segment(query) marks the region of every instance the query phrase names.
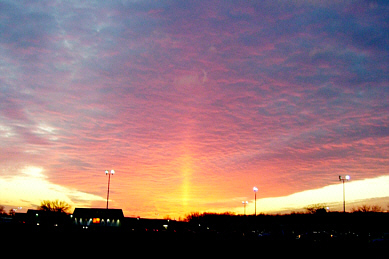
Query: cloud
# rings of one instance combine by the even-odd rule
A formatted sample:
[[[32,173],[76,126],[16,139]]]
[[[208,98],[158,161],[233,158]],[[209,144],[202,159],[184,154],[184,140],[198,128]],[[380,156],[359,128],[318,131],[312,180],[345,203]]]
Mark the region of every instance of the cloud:
[[[336,184],[330,185],[318,189],[308,190],[281,197],[275,197],[259,199],[257,201],[257,207],[262,212],[289,211],[291,210],[302,209],[307,206],[320,203],[329,205],[332,211],[338,210],[342,210],[342,201],[343,190],[342,184]],[[348,204],[347,209],[350,210],[350,204],[365,202],[369,202],[374,204],[375,200],[380,200],[380,198],[386,198],[386,202],[389,197],[389,193],[386,187],[389,180],[389,176],[382,176],[373,179],[369,179],[347,182],[345,186],[346,194],[346,204]],[[247,209],[252,211],[255,201],[251,199]],[[235,210],[237,211],[241,210],[240,208]],[[367,201],[372,198],[374,200]]]
[[[1,194],[3,205],[16,205],[24,207],[29,207],[35,204],[39,204],[43,200],[53,200],[57,199],[65,201],[74,207],[79,206],[87,206],[96,201],[105,201],[102,197],[84,192],[79,191],[73,188],[69,188],[49,182],[47,175],[43,174],[43,169],[36,167],[31,166],[21,169],[21,175],[0,178]]]
[[[313,188],[328,186],[328,180],[340,172],[353,172],[355,179],[387,175],[388,69],[385,18],[388,5],[378,2],[371,6],[362,2],[314,1],[288,1],[234,2],[221,4],[217,1],[203,2],[153,2],[147,1],[94,3],[62,2],[50,3],[36,3],[25,6],[15,2],[2,2],[0,10],[0,120],[1,176],[11,168],[21,177],[38,180],[15,169],[32,165],[44,169],[46,183],[73,190],[83,190],[97,196],[104,196],[106,181],[103,173],[106,168],[115,168],[119,184],[112,191],[118,206],[140,208],[157,208],[162,211],[191,209],[181,207],[183,199],[188,204],[212,204],[235,197],[246,197],[244,189],[251,189],[253,183],[260,185],[266,197],[283,196]],[[76,199],[74,195],[69,193],[67,199]],[[163,200],[156,193],[164,193]]]

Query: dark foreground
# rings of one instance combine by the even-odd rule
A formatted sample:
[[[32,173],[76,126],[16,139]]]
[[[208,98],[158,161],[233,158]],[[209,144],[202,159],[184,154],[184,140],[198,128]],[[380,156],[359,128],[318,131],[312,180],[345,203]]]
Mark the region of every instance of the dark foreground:
[[[311,214],[239,216],[224,214],[205,214],[193,216],[186,222],[171,220],[167,220],[132,218],[123,218],[114,226],[108,226],[100,224],[93,224],[94,219],[84,219],[84,225],[74,223],[79,221],[70,215],[48,214],[38,222],[38,216],[28,218],[19,216],[3,218],[0,224],[0,230],[3,235],[17,235],[31,238],[35,236],[58,237],[65,234],[80,242],[92,239],[130,241],[152,241],[183,242],[201,241],[210,244],[214,241],[248,241],[264,248],[275,245],[282,247],[287,246],[298,248],[308,247],[327,248],[352,247],[361,249],[366,248],[389,248],[389,213],[326,213],[321,215]]]

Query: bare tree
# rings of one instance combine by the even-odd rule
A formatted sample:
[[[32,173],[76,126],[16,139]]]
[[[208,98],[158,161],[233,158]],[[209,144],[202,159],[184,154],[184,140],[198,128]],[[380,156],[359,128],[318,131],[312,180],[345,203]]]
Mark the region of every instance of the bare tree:
[[[350,210],[353,212],[369,212],[370,210],[370,206],[365,204],[363,205],[362,205],[358,207],[354,207]]]
[[[190,221],[199,220],[199,218],[203,215],[198,212],[193,212],[187,215],[186,216],[185,221],[190,222]]]
[[[327,207],[326,204],[322,203],[317,203],[319,204],[313,204],[306,207],[303,209],[307,210],[308,213],[312,214],[321,213],[325,213],[327,212],[326,207]]]
[[[47,200],[43,200],[38,208],[39,210],[55,212],[62,213],[66,213],[71,207],[69,204],[63,201],[56,200],[54,201]]]
[[[15,216],[15,212],[16,213],[14,209],[10,209],[8,215],[11,216]]]
[[[383,208],[381,206],[377,205],[373,205],[372,207],[372,211],[375,212],[383,212]]]
[[[362,205],[356,208],[352,208],[352,212],[382,212],[383,210],[383,208],[381,206],[377,205],[370,206],[365,204],[363,205]]]

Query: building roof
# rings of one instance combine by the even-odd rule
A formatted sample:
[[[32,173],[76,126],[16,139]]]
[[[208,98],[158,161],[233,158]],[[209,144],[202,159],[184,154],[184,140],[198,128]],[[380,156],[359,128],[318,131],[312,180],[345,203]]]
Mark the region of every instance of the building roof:
[[[103,218],[110,219],[108,218],[115,219],[124,218],[124,215],[122,209],[113,209],[93,208],[75,208],[73,215],[76,218]]]

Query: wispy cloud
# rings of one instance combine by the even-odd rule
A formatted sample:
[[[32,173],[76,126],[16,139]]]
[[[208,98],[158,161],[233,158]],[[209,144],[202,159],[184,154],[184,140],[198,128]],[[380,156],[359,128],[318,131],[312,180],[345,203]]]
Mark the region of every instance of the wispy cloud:
[[[48,176],[42,173],[42,168],[32,167],[25,167],[20,171],[21,175],[8,177],[0,179],[2,203],[3,205],[23,207],[31,208],[31,206],[39,205],[41,201],[45,200],[56,199],[64,200],[74,207],[75,206],[90,206],[93,202],[100,201],[104,201],[104,198],[87,193],[78,191],[72,188],[68,188],[60,185],[54,184],[48,181]]]

